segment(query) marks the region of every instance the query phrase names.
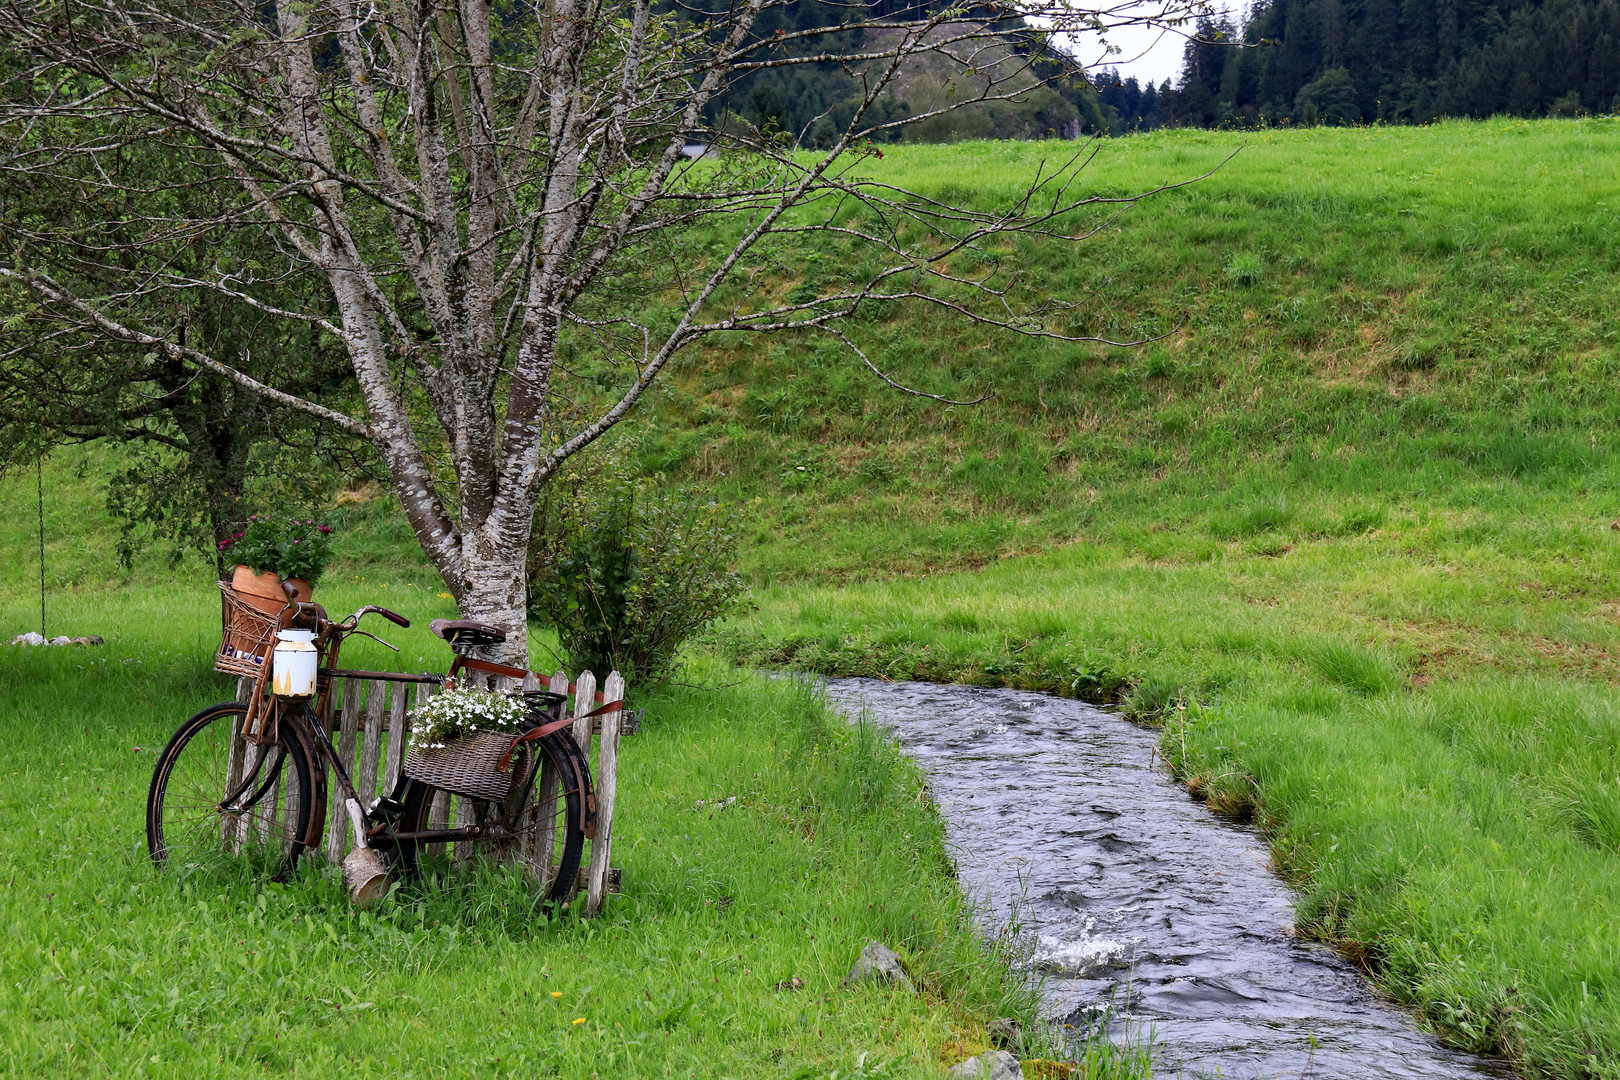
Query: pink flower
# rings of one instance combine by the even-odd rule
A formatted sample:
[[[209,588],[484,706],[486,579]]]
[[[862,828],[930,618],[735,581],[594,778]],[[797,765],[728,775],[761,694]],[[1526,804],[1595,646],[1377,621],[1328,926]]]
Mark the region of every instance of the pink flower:
[[[323,525],[318,527],[319,532],[324,535],[332,533],[332,527]]]

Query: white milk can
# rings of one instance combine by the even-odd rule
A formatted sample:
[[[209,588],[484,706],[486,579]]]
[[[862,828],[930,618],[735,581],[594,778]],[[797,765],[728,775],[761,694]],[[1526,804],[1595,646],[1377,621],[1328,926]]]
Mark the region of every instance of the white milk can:
[[[315,632],[306,630],[280,630],[277,635],[277,642],[273,654],[273,694],[279,698],[310,698],[316,694],[317,670],[319,654],[313,643]]]

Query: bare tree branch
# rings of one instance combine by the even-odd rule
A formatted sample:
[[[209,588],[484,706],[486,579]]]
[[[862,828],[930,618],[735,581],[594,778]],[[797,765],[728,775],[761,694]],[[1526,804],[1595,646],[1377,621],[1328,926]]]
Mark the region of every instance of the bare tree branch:
[[[1085,7],[1061,0],[877,10],[847,2],[820,26],[789,0],[702,0],[660,7],[649,0],[396,1],[322,0],[264,8],[238,0],[12,0],[0,6],[0,38],[19,66],[0,98],[0,278],[37,296],[44,318],[112,342],[139,343],[368,440],[379,452],[422,547],[465,612],[512,628],[507,655],[522,656],[524,556],[540,489],[562,463],[628,417],[679,353],[720,332],[825,331],[894,390],[956,405],[974,404],[908,387],[869,358],[850,323],[873,305],[922,304],[1023,336],[1132,345],[1076,328],[1077,301],[1043,294],[993,253],[1000,238],[1023,233],[1078,243],[1100,235],[1113,215],[1157,191],[1105,197],[1083,184],[1097,146],[1066,147],[998,207],[974,207],[904,189],[862,164],[902,133],[980,110],[1012,108],[1081,76],[1078,64],[1052,43],[1140,24],[1173,32],[1205,11],[1205,0],[1145,0]],[[238,312],[331,336],[349,356],[365,421],[275,388],[172,333],[191,298],[206,295]],[[851,90],[794,136],[748,121],[732,104],[757,79],[785,69],[837,70]],[[851,251],[841,284],[783,297],[797,244],[821,235]],[[690,141],[716,151],[689,161]]]

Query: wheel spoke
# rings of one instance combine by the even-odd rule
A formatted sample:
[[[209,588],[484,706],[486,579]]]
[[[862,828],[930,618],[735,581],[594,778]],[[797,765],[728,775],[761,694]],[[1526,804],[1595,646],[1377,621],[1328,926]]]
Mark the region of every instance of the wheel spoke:
[[[192,718],[165,752],[158,768],[159,784],[154,787],[148,813],[149,845],[154,861],[182,875],[221,871],[235,864],[280,873],[302,849],[298,843],[309,808],[298,792],[298,771],[307,767],[299,757],[297,769],[285,743],[263,748],[242,743],[236,734],[244,710],[224,707],[205,711]],[[226,809],[227,795],[235,796],[236,804]]]

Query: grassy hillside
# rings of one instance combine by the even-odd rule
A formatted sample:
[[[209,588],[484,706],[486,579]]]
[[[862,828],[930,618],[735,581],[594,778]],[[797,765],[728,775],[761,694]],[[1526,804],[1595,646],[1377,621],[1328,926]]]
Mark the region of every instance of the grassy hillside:
[[[1620,930],[1617,662],[1620,556],[1615,377],[1619,370],[1620,120],[1229,134],[1173,132],[1105,144],[1088,175],[1098,193],[1137,190],[1226,163],[1212,178],[1143,203],[1086,245],[1023,241],[1005,253],[1030,280],[1084,306],[1086,327],[1118,337],[1186,324],[1168,339],[1134,351],[1006,339],[920,310],[889,311],[857,328],[874,359],[921,388],[961,397],[992,388],[997,397],[978,408],[946,408],[892,394],[825,342],[777,340],[762,359],[737,342],[691,357],[643,444],[645,460],[750,500],[759,611],[728,629],[723,646],[748,661],[825,671],[1016,685],[1125,701],[1141,720],[1165,725],[1165,758],[1215,808],[1259,821],[1273,837],[1279,868],[1301,885],[1301,931],[1340,945],[1456,1044],[1513,1058],[1535,1075],[1608,1076],[1620,1068]],[[932,193],[995,205],[1053,146],[968,145],[902,149],[869,166]],[[782,266],[780,287],[832,277],[836,258]]]
[[[1171,132],[1104,143],[1083,183],[1114,195],[1220,168],[1211,178],[1142,203],[1084,245],[1032,239],[973,256],[982,269],[998,260],[1080,308],[1076,325],[1111,336],[1181,331],[1134,350],[1013,339],[909,308],[873,312],[853,332],[875,361],[920,388],[962,397],[994,389],[986,405],[952,409],[893,394],[826,340],[726,338],[688,356],[632,431],[646,469],[709,485],[740,507],[759,609],[724,630],[717,647],[746,663],[1035,687],[1127,703],[1141,720],[1164,725],[1166,760],[1218,809],[1260,821],[1301,892],[1301,930],[1340,945],[1456,1044],[1512,1057],[1538,1076],[1608,1076],[1620,1071],[1620,873],[1620,696],[1615,695],[1620,517],[1614,421],[1619,403],[1620,120],[1602,119],[1232,134]],[[49,500],[54,632],[109,632],[124,655],[197,655],[214,612],[205,588],[147,597],[172,572],[153,560],[124,575],[110,563],[109,526],[88,498],[103,457],[62,455],[54,468],[84,472]],[[938,196],[997,206],[1056,144],[899,147],[860,166]],[[413,617],[448,603],[384,500],[350,509],[334,587],[354,599],[407,589]],[[0,614],[14,633],[32,624],[31,479],[11,478],[0,523]],[[833,282],[848,269],[838,249],[810,246],[749,269],[780,295]],[[647,867],[681,829],[669,818],[648,823]],[[61,762],[40,747],[34,800]],[[715,730],[692,718],[671,720],[671,736]],[[721,713],[747,716],[750,704],[715,692]],[[183,611],[162,637],[140,626]],[[695,773],[669,779],[673,791],[708,783]]]
[[[706,479],[737,499],[768,495],[749,561],[761,578],[839,580],[971,565],[1057,543],[1116,538],[1155,558],[1198,559],[1265,531],[1285,538],[1346,527],[1413,499],[1456,520],[1504,492],[1538,494],[1602,476],[1611,459],[1615,330],[1620,120],[1223,134],[1175,131],[1105,143],[1083,182],[1098,194],[1121,194],[1196,175],[1235,155],[1212,178],[1139,204],[1100,236],[1080,244],[1022,239],[1001,254],[1032,286],[1082,306],[1084,329],[1117,337],[1164,332],[1185,316],[1184,331],[1150,347],[1126,350],[1009,338],[919,308],[884,312],[859,325],[854,335],[875,361],[920,388],[961,397],[992,389],[997,397],[974,409],[941,406],[889,392],[833,341],[740,338],[689,356],[646,444],[646,463]],[[900,147],[862,168],[936,196],[996,206],[1042,161],[1068,149],[1050,144],[963,144],[953,147]],[[842,263],[830,245],[772,267],[783,290],[835,280]]]

